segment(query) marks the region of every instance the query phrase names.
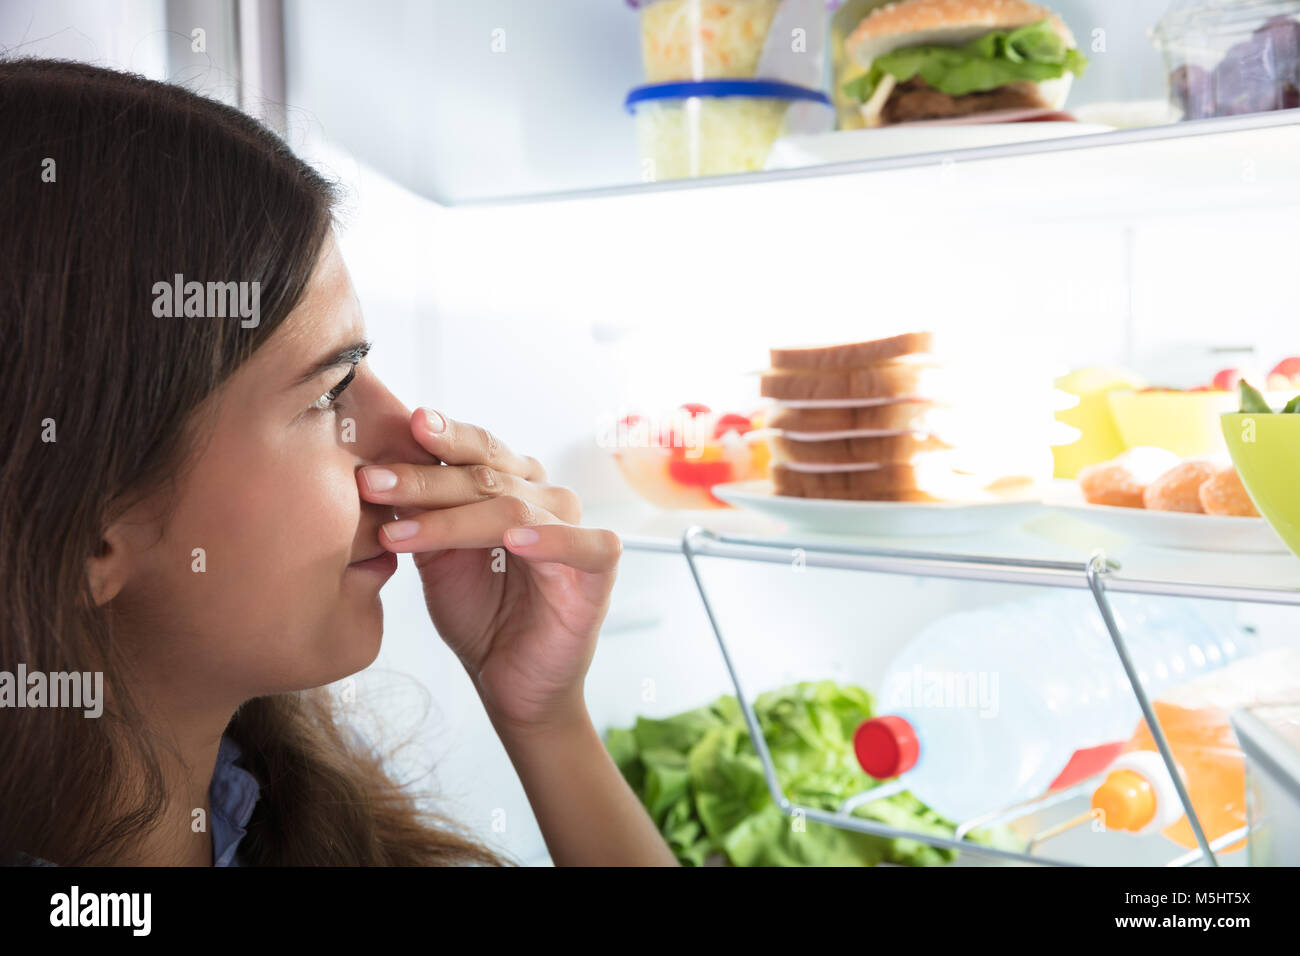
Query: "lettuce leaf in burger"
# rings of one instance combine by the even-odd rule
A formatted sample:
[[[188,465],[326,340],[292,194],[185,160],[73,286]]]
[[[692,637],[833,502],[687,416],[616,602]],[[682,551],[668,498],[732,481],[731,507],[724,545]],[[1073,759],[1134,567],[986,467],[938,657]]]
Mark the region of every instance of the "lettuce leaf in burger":
[[[876,126],[920,120],[943,119],[1014,110],[1059,110],[1064,104],[1072,76],[1082,74],[1088,60],[1075,48],[1073,34],[1055,13],[1023,0],[907,0],[878,8],[862,20],[845,42],[846,53],[864,72],[843,86],[847,96],[860,101],[865,124]]]

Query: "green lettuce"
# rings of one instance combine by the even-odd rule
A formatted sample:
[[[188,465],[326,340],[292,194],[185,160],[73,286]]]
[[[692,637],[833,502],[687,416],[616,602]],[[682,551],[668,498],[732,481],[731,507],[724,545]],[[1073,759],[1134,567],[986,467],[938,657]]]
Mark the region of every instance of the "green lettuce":
[[[1273,409],[1261,392],[1247,383],[1245,379],[1239,379],[1240,413],[1273,413]],[[1300,394],[1288,401],[1280,411],[1284,414],[1300,414]]]
[[[923,45],[899,48],[875,58],[869,71],[844,85],[847,97],[864,102],[868,100],[885,74],[893,75],[900,84],[919,75],[930,87],[952,96],[990,90],[1018,81],[1040,82],[1061,77],[1068,71],[1080,76],[1089,61],[1077,50],[1069,47],[1045,19],[1034,24],[1007,31],[992,31],[961,46]]]
[[[1240,400],[1240,412],[1245,413],[1272,413],[1272,408],[1261,393],[1243,378],[1238,381]]]
[[[709,705],[665,719],[638,718],[632,729],[610,728],[604,741],[608,751],[677,857],[685,865],[699,866],[717,852],[735,866],[858,866],[887,862],[911,865],[933,865],[951,862],[959,855],[956,850],[935,848],[912,840],[875,836],[792,818],[780,810],[772,800],[737,699],[725,695]],[[823,681],[801,683],[759,695],[754,702],[755,713],[788,797],[800,805],[834,812],[846,798],[875,785],[854,757],[852,739],[857,726],[874,715],[873,697],[862,688]],[[952,836],[954,826],[910,794],[903,793],[856,808],[855,815],[923,833]],[[1020,850],[1020,842],[1004,827],[972,834],[978,842]]]

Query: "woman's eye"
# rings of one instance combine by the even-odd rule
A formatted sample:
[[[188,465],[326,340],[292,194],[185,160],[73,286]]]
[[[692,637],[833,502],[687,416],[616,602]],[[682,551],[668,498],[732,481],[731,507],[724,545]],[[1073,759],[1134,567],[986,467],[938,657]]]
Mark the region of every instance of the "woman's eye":
[[[322,411],[327,411],[336,407],[330,393],[325,393],[310,406],[311,410]]]
[[[339,397],[351,383],[355,376],[357,366],[353,365],[347,376],[340,382],[317,399],[309,408],[319,411],[328,411],[340,408]]]

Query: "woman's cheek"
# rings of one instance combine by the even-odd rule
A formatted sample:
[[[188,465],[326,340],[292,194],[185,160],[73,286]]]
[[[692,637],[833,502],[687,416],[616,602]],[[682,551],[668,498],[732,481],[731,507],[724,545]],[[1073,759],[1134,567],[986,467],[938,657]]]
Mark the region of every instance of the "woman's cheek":
[[[322,543],[340,551],[344,556],[344,565],[351,561],[361,519],[361,501],[357,484],[355,459],[349,455],[336,462],[313,469],[305,482],[300,475],[297,485],[299,489],[300,522],[293,527],[314,529],[314,533]]]
[[[276,581],[263,575],[312,573],[334,567],[341,571],[351,559],[360,516],[360,500],[351,460],[309,466],[300,456],[276,456],[274,461],[244,456],[238,473],[206,472],[206,480],[193,489],[185,513],[193,520],[182,522],[187,540],[178,543],[187,551],[201,547],[211,570],[225,569],[245,578],[245,586],[253,590]]]

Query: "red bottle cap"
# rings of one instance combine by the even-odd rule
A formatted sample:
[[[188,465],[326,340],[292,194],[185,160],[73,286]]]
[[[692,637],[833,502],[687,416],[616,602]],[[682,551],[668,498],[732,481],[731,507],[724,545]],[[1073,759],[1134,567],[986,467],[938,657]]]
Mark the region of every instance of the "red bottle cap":
[[[854,737],[855,752],[860,764],[867,774],[876,779],[888,779],[906,772],[915,765],[919,757],[920,746],[915,730],[906,719],[893,715],[887,715],[866,721],[859,726]]]

